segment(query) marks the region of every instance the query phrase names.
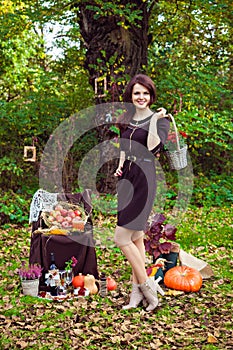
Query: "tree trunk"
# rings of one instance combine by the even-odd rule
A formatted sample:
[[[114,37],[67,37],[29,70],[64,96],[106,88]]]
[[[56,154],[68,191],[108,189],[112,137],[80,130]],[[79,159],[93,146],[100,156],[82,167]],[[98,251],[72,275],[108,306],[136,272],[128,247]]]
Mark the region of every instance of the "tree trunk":
[[[139,72],[143,72],[147,64],[148,30],[148,15],[146,1],[136,0],[131,2],[132,14],[134,9],[141,10],[141,20],[135,20],[133,24],[115,14],[97,17],[96,19],[97,12],[90,10],[90,6],[97,6],[95,1],[85,2],[79,6],[79,22],[81,34],[87,49],[86,56],[85,66],[89,72],[90,82],[96,93],[96,104],[108,102],[118,102],[122,93],[123,89],[126,83],[126,77],[132,77]],[[118,163],[117,159],[104,164],[101,169],[104,176],[98,185],[98,191],[106,193],[115,193],[116,184],[116,180],[113,175]],[[109,133],[109,123],[98,129],[99,141],[103,141],[112,138],[112,133]],[[122,0],[118,6],[123,9],[128,3],[128,1]],[[102,151],[100,162],[103,164],[106,156]],[[107,90],[108,91],[104,91],[104,81],[100,79],[105,77]],[[106,115],[97,117],[105,120]]]

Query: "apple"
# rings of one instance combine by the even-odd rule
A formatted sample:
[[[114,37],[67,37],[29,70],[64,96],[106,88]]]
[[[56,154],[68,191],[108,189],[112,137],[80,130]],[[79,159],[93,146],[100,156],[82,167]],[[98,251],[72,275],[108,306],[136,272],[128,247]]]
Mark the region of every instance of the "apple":
[[[55,220],[55,217],[51,215],[48,217],[48,219],[51,223],[52,222]]]
[[[75,217],[76,216],[81,216],[81,212],[78,210],[74,210]]]
[[[62,205],[56,205],[55,207],[55,211],[61,211],[63,209]]]
[[[60,212],[63,217],[65,217],[67,214],[67,210],[65,209],[61,209]]]
[[[59,215],[58,216],[57,214],[56,219],[58,223],[62,223],[64,220],[63,216]]]
[[[60,211],[56,210],[52,212],[52,216],[56,217],[55,218],[59,215],[60,215]]]
[[[73,219],[69,216],[65,217],[65,219],[67,222],[71,222],[72,220]]]
[[[112,291],[116,289],[117,288],[117,284],[115,280],[111,277],[107,277],[107,289],[108,291]]]
[[[72,217],[70,218],[75,218],[75,213],[73,211],[69,211],[68,214],[68,216]]]

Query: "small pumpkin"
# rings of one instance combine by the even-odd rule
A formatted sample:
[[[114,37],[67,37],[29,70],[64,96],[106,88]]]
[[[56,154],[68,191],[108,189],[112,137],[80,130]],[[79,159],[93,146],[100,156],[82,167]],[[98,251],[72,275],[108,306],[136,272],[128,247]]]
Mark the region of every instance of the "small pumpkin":
[[[199,291],[202,285],[202,277],[199,271],[191,267],[185,266],[175,266],[167,271],[164,278],[164,284],[169,288],[182,291],[189,292],[195,292]]]
[[[112,291],[116,289],[117,288],[117,284],[115,280],[111,277],[107,277],[107,289],[108,291]]]
[[[95,282],[95,277],[93,275],[87,274],[84,278],[84,287],[88,289],[91,295],[92,294],[97,294],[98,292],[98,288]]]
[[[79,275],[73,277],[72,282],[72,284],[74,288],[79,288],[77,287],[83,288],[84,286],[84,278],[85,276],[81,274],[83,273],[79,273]]]

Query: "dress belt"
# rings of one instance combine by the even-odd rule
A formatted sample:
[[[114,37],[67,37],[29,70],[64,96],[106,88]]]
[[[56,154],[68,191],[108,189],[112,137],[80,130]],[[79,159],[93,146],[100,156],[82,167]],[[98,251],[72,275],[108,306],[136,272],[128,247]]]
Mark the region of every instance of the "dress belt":
[[[154,161],[150,158],[147,158],[137,157],[133,155],[129,155],[124,159],[129,160],[134,162],[139,161],[150,162]]]

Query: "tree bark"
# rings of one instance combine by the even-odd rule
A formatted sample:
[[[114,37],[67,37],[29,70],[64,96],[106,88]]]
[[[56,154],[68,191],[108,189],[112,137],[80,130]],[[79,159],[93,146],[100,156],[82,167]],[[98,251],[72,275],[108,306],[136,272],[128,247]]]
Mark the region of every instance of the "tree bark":
[[[96,6],[96,1],[83,2],[79,7],[79,21],[80,31],[87,49],[86,56],[85,66],[89,73],[90,82],[94,90],[96,87],[96,79],[105,77],[107,85],[107,92],[101,91],[97,89],[96,94],[96,104],[107,102],[115,102],[119,101],[127,79],[140,72],[144,72],[147,62],[148,32],[148,21],[149,15],[147,9],[147,2],[140,0],[131,1],[132,13],[135,9],[141,11],[141,19],[135,20],[133,24],[122,18],[117,15],[109,15],[96,18],[96,12],[92,11],[87,5],[92,6]],[[98,191],[106,193],[115,193],[116,185],[116,180],[113,174],[117,166],[117,160],[105,163],[100,172],[104,173],[104,177],[98,185]],[[112,138],[112,133],[109,133],[109,123],[98,129],[99,140],[103,141]],[[122,0],[119,5],[123,8],[128,4],[128,1]],[[102,165],[106,156],[103,151],[100,161]],[[97,118],[106,118],[106,114]]]

